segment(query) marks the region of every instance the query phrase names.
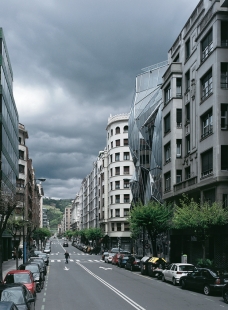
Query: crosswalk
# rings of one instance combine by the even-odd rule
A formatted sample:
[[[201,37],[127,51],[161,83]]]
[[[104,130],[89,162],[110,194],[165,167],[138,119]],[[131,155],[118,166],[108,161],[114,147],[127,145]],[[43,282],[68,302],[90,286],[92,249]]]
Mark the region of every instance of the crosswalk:
[[[78,259],[69,259],[69,262],[81,262],[96,263],[104,263],[104,261],[103,260],[95,259],[80,259],[82,260]],[[65,259],[51,259],[50,262],[51,263],[65,262]]]
[[[89,255],[91,254],[85,253],[78,253],[72,252],[74,253],[68,253],[71,255],[77,255],[81,256],[82,254],[82,256]],[[56,252],[58,253],[51,253],[48,255],[61,255],[64,253],[60,252]]]

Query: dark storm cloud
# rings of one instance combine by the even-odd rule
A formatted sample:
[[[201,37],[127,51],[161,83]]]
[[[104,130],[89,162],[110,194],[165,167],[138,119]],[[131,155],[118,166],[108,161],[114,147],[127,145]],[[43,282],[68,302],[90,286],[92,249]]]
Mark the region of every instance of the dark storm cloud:
[[[168,51],[198,2],[185,0],[162,1],[143,0],[139,1],[129,0],[120,1],[100,0],[66,0],[62,1],[54,0],[43,1],[33,0],[9,0],[1,2],[0,21],[4,31],[14,73],[14,94],[19,113],[20,122],[24,124],[29,134],[29,138],[27,142],[37,177],[46,177],[45,188],[45,195],[52,197],[73,198],[78,191],[81,181],[90,171],[99,151],[104,148],[106,141],[106,126],[109,115],[129,112],[134,92],[135,78],[142,68],[166,60]]]

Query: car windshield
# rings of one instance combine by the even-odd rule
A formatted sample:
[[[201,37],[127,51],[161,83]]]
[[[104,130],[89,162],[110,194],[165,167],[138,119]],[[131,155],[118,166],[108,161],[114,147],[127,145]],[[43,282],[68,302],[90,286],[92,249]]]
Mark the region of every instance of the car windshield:
[[[23,295],[21,290],[10,288],[11,289],[6,289],[1,292],[1,301],[11,301],[18,305],[19,304],[24,304],[25,302]]]
[[[8,274],[5,279],[6,283],[20,283],[18,282],[25,283],[31,283],[31,280],[29,275],[27,274],[20,273],[18,274]]]
[[[25,270],[29,270],[34,273],[35,272],[37,272],[38,274],[39,270],[39,269],[37,265],[33,264],[27,266],[26,265]]]
[[[196,268],[192,265],[180,265],[179,268],[180,271],[194,271],[195,269]]]

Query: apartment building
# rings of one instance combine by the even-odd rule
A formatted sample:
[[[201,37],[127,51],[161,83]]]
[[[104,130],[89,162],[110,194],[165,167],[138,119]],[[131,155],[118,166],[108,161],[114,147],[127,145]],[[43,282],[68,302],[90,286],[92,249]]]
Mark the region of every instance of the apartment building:
[[[64,218],[63,216],[64,220],[64,231],[70,230],[71,228],[71,207],[66,207],[65,209]]]

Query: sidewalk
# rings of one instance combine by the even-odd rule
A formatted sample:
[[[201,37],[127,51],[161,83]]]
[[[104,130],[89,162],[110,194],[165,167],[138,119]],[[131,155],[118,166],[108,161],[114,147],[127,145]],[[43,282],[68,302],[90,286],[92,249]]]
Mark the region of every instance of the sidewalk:
[[[16,269],[16,260],[12,259],[11,259],[7,261],[4,261],[2,265],[3,273],[3,278],[4,278],[7,272],[13,269]],[[18,265],[22,264],[22,259],[21,259],[19,260],[18,261]]]

